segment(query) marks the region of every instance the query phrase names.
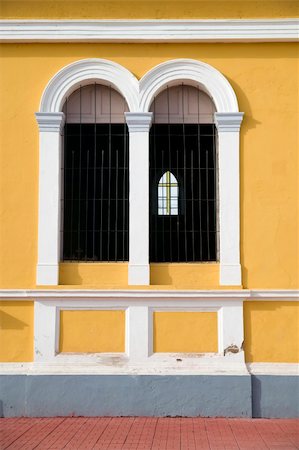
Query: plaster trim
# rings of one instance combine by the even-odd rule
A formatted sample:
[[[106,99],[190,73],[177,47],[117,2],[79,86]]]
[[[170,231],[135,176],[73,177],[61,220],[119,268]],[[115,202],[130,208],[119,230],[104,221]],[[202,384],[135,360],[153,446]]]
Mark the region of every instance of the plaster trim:
[[[174,354],[153,354],[153,311],[166,310],[170,312],[179,310],[185,312],[200,311],[217,312],[218,334],[218,348],[217,353],[213,353],[207,356],[204,352],[201,356],[201,361],[210,360],[214,357],[218,358],[219,365],[228,361],[244,364],[244,352],[241,346],[244,340],[243,323],[243,299],[238,299],[234,301],[197,299],[197,301],[187,300],[181,300],[170,302],[157,298],[155,302],[135,302],[130,299],[122,301],[118,300],[111,305],[111,299],[100,299],[91,301],[71,299],[67,300],[57,298],[50,302],[42,300],[34,302],[34,361],[40,362],[54,361],[58,356],[60,361],[73,355],[59,353],[60,319],[60,310],[95,310],[120,309],[126,311],[125,332],[125,352],[122,356],[128,358],[129,362],[133,361],[144,360],[148,363],[154,359],[154,364],[162,364],[173,361]],[[196,354],[184,354],[186,359],[190,362],[193,358],[196,364]],[[86,359],[83,354],[82,362]]]
[[[299,363],[264,363],[253,363],[247,363],[246,365],[248,370],[250,374],[255,375],[265,375],[286,376],[299,376]]]
[[[211,96],[226,128],[233,123],[233,128],[219,133],[220,227],[220,285],[233,286],[241,286],[240,248],[239,203],[239,127],[235,128],[237,119],[241,123],[242,113],[239,113],[237,99],[233,89],[228,81],[219,71],[207,64],[196,60],[186,59],[170,60],[155,67],[142,77],[140,81],[125,68],[112,61],[100,59],[88,59],[75,62],[63,68],[50,80],[43,93],[37,119],[43,114],[60,113],[65,98],[79,86],[98,80],[104,83],[110,83],[126,98],[130,111],[126,117],[129,125],[130,153],[130,246],[129,285],[148,285],[150,281],[149,266],[149,224],[148,215],[149,190],[148,182],[149,160],[149,129],[151,118],[149,110],[153,98],[166,86],[183,81],[199,86]],[[52,233],[48,233],[48,216],[49,212],[45,210],[46,198],[49,188],[40,190],[39,241],[39,255],[42,248],[49,248],[39,263],[50,265],[57,265],[55,272],[45,276],[44,270],[37,270],[37,285],[58,285],[59,231],[55,232],[59,223],[60,191],[59,187],[60,167],[59,163],[61,140],[57,139],[53,140],[49,133],[40,132],[40,185],[55,181],[56,188],[52,194]],[[138,246],[133,244],[132,236],[136,237]],[[51,161],[51,154],[55,154],[55,161]],[[55,247],[55,254],[49,251]],[[50,164],[42,164],[48,160]],[[144,203],[146,197],[148,201]]]
[[[295,18],[288,18],[284,19],[249,19],[193,20],[70,20],[0,20],[0,42],[141,42],[266,42],[293,42],[298,41],[299,31],[299,20]]]
[[[149,249],[149,131],[151,126],[153,113],[149,112],[126,112],[125,116],[129,131],[129,233],[129,252],[128,285],[150,285]]]
[[[109,60],[96,58],[89,58],[76,61],[64,67],[54,75],[47,85],[42,95],[40,106],[40,113],[61,112],[66,97],[79,87],[96,81],[100,81],[104,84],[111,84],[126,100],[130,111],[135,111],[139,106],[138,91],[139,91],[137,78],[128,70],[119,64]]]
[[[176,304],[176,299],[184,299],[184,306],[186,298],[196,302],[197,299],[205,299],[209,302],[212,299],[226,299],[225,301],[240,299],[248,301],[299,301],[299,289],[269,289],[265,290],[247,289],[232,289],[190,290],[173,290],[125,289],[122,290],[118,289],[108,290],[100,289],[2,289],[0,292],[0,299],[10,301],[18,300],[33,301],[63,299],[72,299],[75,301],[82,298],[85,303],[89,298],[92,302],[96,299],[125,299],[130,299],[138,304],[145,302],[149,305],[149,301],[157,299],[165,299],[167,305]]]
[[[153,364],[145,365],[143,360],[141,364],[137,361],[133,361],[120,367],[114,366],[108,366],[104,367],[99,364],[99,360],[107,358],[112,354],[103,354],[81,355],[78,354],[74,355],[63,355],[62,359],[59,355],[55,358],[55,361],[22,363],[0,363],[0,375],[26,375],[33,374],[46,375],[51,374],[55,375],[60,374],[86,374],[90,375],[95,374],[136,374],[140,375],[152,373],[161,374],[161,368]],[[238,370],[239,375],[249,375],[288,376],[299,376],[299,363],[247,363],[244,370],[244,364],[230,363],[219,365],[219,358],[207,358],[204,364],[194,366],[194,361],[186,360],[186,365],[183,370],[174,362],[175,358],[167,362],[161,358],[155,356],[149,359],[152,363],[160,359],[160,363],[164,362],[163,375],[168,374],[180,374],[182,375],[191,374],[234,375]],[[122,354],[117,354],[120,358]],[[89,360],[89,364],[85,363]]]
[[[188,59],[176,59],[167,61],[156,66],[145,74],[139,82],[140,86],[140,109],[145,112],[149,111],[152,101],[156,95],[168,86],[178,84],[178,82],[184,82],[198,86],[212,98],[218,113],[235,113],[239,112],[238,103],[234,90],[226,78],[216,69],[210,65],[198,60]]]
[[[60,133],[62,132],[65,121],[65,117],[64,113],[60,112],[54,113],[46,113],[40,112],[42,113],[35,113],[36,118],[40,132],[55,132]]]

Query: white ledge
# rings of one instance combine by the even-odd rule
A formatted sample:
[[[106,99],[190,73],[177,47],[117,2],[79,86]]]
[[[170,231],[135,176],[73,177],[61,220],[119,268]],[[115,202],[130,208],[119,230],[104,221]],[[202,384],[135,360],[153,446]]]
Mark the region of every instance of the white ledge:
[[[101,299],[114,298],[144,299],[168,299],[184,298],[193,299],[225,299],[260,300],[299,301],[299,290],[249,290],[245,289],[227,290],[155,290],[129,290],[122,290],[116,289],[114,290],[94,289],[5,289],[0,291],[0,299],[4,300],[27,299],[33,300],[50,299]]]
[[[0,20],[0,42],[127,42],[283,42],[294,42],[299,40],[299,19],[290,18],[288,19],[245,19],[235,20],[231,19],[217,20]]]
[[[295,363],[247,363],[246,365],[248,370],[250,374],[255,375],[264,375],[285,376],[287,375],[292,376],[299,376],[299,364]]]
[[[0,375],[136,375],[159,375],[163,376],[168,375],[206,375],[233,376],[231,375],[245,376],[249,375],[245,364],[241,362],[234,362],[226,361],[223,357],[213,356],[185,357],[184,354],[173,354],[173,356],[168,358],[161,355],[154,355],[146,360],[131,362],[125,355],[117,354],[112,355],[98,354],[67,354],[61,354],[56,356],[55,361],[49,361],[29,363],[0,363]]]

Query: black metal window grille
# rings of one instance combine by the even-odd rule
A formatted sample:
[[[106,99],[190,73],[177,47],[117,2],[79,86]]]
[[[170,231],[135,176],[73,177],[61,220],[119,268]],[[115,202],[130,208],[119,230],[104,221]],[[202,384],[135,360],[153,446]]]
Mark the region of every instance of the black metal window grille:
[[[63,183],[64,189],[62,201],[63,217],[63,260],[76,261],[128,261],[129,217],[129,175],[128,170],[129,158],[128,131],[126,123],[116,123],[112,123],[112,110],[111,101],[113,90],[110,86],[107,94],[107,86],[94,84],[92,91],[89,85],[90,104],[94,106],[94,112],[93,123],[84,121],[83,102],[86,87],[79,87],[79,110],[77,114],[78,119],[69,121],[68,105],[69,99],[66,100],[64,111],[66,118],[64,130]],[[105,90],[109,105],[105,105],[106,113],[99,124],[97,108],[97,97],[101,94],[101,89]],[[125,101],[122,109],[127,110]]]
[[[216,130],[213,123],[200,123],[200,102],[198,97],[198,123],[186,123],[184,111],[186,87],[182,85],[181,107],[182,111],[182,123],[171,123],[169,98],[171,94],[171,88],[167,88],[167,99],[168,123],[156,123],[155,116],[155,99],[152,108],[154,119],[150,134],[150,262],[206,262],[217,261],[217,188]],[[178,207],[177,214],[159,214],[159,183],[163,174],[172,173],[178,183]]]

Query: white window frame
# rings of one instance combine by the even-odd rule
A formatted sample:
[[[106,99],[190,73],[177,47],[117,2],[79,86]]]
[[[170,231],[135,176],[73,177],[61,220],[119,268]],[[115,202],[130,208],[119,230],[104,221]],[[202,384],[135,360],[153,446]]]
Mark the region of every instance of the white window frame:
[[[165,88],[182,82],[199,87],[211,97],[216,107],[215,122],[218,132],[219,182],[220,286],[238,286],[242,285],[240,258],[240,205],[239,188],[240,180],[239,157],[239,136],[243,113],[239,112],[237,99],[233,89],[228,81],[219,71],[207,64],[196,60],[182,59],[168,61],[153,68],[138,81],[134,75],[116,62],[100,59],[79,60],[63,68],[50,80],[43,93],[39,111],[36,116],[39,127],[40,158],[39,169],[39,196],[37,285],[59,285],[60,237],[60,216],[61,182],[60,177],[62,140],[61,133],[64,123],[64,116],[62,109],[66,97],[79,87],[96,81],[104,84],[108,84],[121,93],[127,102],[130,111],[125,114],[129,130],[130,159],[129,164],[130,193],[129,234],[129,277],[128,281],[130,285],[150,285],[149,254],[149,132],[153,115],[149,110],[154,97]]]

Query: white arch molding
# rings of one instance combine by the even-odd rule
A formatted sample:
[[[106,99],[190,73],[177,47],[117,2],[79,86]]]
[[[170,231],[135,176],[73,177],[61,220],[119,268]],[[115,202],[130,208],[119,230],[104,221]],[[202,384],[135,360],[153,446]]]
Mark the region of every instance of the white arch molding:
[[[127,101],[129,112],[125,113],[129,130],[130,152],[129,170],[130,174],[129,255],[129,285],[148,285],[150,280],[149,265],[149,193],[148,189],[149,163],[149,133],[152,117],[149,108],[154,97],[166,87],[182,82],[198,86],[211,97],[216,107],[215,120],[218,132],[219,176],[219,220],[220,242],[220,285],[241,285],[240,246],[239,167],[239,135],[243,114],[239,112],[237,99],[233,89],[228,81],[218,70],[203,62],[187,59],[171,60],[156,66],[143,76],[139,82],[133,74],[117,63],[101,59],[89,59],[77,61],[63,68],[50,80],[43,93],[39,110],[36,114],[40,135],[39,202],[39,219],[37,285],[57,285],[59,281],[60,237],[60,178],[61,156],[61,130],[64,124],[63,104],[67,96],[79,87],[96,81],[113,86]]]

